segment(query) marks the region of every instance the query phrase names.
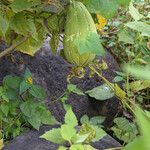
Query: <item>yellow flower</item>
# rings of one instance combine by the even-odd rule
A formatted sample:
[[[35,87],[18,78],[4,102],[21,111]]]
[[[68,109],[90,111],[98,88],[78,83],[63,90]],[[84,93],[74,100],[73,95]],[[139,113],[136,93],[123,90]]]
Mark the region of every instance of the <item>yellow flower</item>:
[[[107,23],[107,20],[102,16],[98,14],[97,13],[97,17],[98,23],[96,23],[96,27],[98,30],[102,30]]]
[[[34,83],[33,82],[33,81],[32,77],[28,77],[30,78],[27,78],[27,82],[30,84]]]

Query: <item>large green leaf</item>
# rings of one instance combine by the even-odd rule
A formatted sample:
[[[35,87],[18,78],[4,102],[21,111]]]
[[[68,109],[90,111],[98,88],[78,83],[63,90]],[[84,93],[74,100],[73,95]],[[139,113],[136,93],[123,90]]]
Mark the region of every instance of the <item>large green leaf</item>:
[[[35,0],[33,1],[29,0],[31,1],[27,0],[14,0],[10,6],[11,6],[12,10],[16,13],[21,11],[30,9],[32,6],[37,6],[35,5],[40,4],[40,0],[36,0],[35,2]]]
[[[132,29],[142,33],[143,35],[148,36],[150,37],[150,25],[144,22],[138,21],[132,21],[134,22],[129,22],[124,25]]]
[[[128,6],[131,0],[116,0],[117,3],[122,6]]]
[[[73,137],[74,135],[75,137],[76,131],[74,127],[69,125],[70,124],[65,124],[61,126],[61,134],[64,140],[65,139],[67,141],[71,141],[71,140]]]
[[[114,93],[107,84],[103,84],[103,85],[96,87],[91,90],[86,91],[87,94],[91,97],[93,97],[98,100],[106,100],[112,98],[115,94]]]
[[[76,117],[71,108],[68,110],[67,111],[65,117],[65,123],[70,125],[71,126],[76,127],[74,126],[78,125],[78,122]]]
[[[31,94],[35,97],[40,100],[44,100],[46,98],[46,94],[44,90],[41,86],[37,85],[32,85],[29,91],[30,93]]]
[[[41,122],[40,118],[36,115],[34,115],[28,118],[27,119],[30,124],[36,129],[39,130],[40,125],[41,127]]]
[[[150,148],[150,141],[149,143],[150,135],[150,127],[149,129],[150,125],[150,119],[145,112],[138,107],[136,107],[135,114],[137,122],[139,126],[141,132],[141,136],[137,137],[134,141],[128,144],[125,148],[125,150],[149,150]]]
[[[53,128],[53,129],[47,132],[41,136],[39,137],[42,138],[43,138],[54,143],[61,144],[62,144],[66,141],[62,138],[61,131],[61,129],[59,128]]]
[[[30,55],[33,56],[34,56],[35,53],[42,47],[44,39],[46,34],[45,30],[42,29],[44,28],[40,29],[40,31],[38,31],[38,40],[36,40],[32,37],[30,37],[24,42],[19,46],[18,45],[17,50]],[[21,40],[19,39],[23,38],[19,36],[16,40],[13,41],[14,44],[17,44],[15,43]]]
[[[20,77],[8,75],[8,76],[5,77],[3,81],[4,82],[2,83],[10,88],[14,89],[18,89],[20,85],[21,79]]]
[[[20,106],[21,111],[25,116],[29,117],[33,116],[36,110],[38,104],[33,101],[28,100],[28,101],[23,102]]]
[[[126,65],[125,67],[124,65],[125,70],[127,71],[137,78],[146,80],[150,80],[150,67],[149,66],[145,67],[139,66],[130,66]]]
[[[101,56],[105,54],[104,48],[103,47],[100,41],[100,38],[98,34],[91,32],[87,33],[87,34],[85,38],[79,38],[79,37],[75,39],[75,43],[74,43],[77,47],[80,54],[83,54],[88,52],[93,54],[100,55],[101,55]]]
[[[118,40],[123,42],[126,43],[130,44],[134,44],[134,39],[132,35],[131,35],[129,31],[125,30],[121,30],[120,32],[119,30],[118,37],[119,39]]]
[[[28,33],[31,33],[33,38],[36,40],[37,40],[38,36],[37,31],[36,33],[36,29],[33,19],[27,19],[27,18],[23,12],[22,12],[15,14],[15,15],[11,21],[10,24],[11,29],[12,29],[18,34],[26,36]]]
[[[9,26],[9,22],[0,15],[0,36],[2,33],[2,36],[5,36],[6,31],[7,31]]]
[[[100,14],[106,18],[108,18],[108,19],[113,17],[116,13],[118,8],[118,3],[114,0],[82,0],[82,1],[86,6],[91,13],[98,13]]]
[[[134,7],[132,2],[131,1],[129,8],[129,12],[135,21],[137,21],[143,18],[144,16],[140,14],[138,10]]]

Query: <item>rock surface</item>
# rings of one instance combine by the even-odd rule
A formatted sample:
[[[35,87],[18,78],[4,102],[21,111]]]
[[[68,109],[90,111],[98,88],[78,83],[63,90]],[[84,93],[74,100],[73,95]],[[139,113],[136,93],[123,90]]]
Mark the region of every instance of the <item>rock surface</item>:
[[[49,108],[52,113],[58,121],[63,122],[63,119],[65,112],[60,102],[54,103],[50,102],[54,101],[64,93],[66,89],[67,85],[66,77],[69,73],[71,65],[67,63],[64,59],[59,56],[53,56],[47,46],[41,49],[34,57],[24,54],[18,52],[14,52],[10,55],[7,56],[0,59],[0,84],[5,76],[10,74],[15,75],[22,75],[26,68],[29,68],[33,75],[34,82],[43,86],[47,93],[47,98],[46,103],[49,103]],[[106,116],[106,120],[104,124],[107,126],[111,126],[113,118],[117,114],[119,106],[118,100],[115,97],[109,100],[105,101],[101,101],[101,102],[87,96],[79,96],[75,94],[71,94],[68,101],[73,107],[73,109],[78,119],[85,114],[90,115],[88,116],[102,115]],[[89,90],[99,85],[103,84],[102,80],[97,77],[89,78],[87,74],[84,79],[76,79],[78,78],[73,79],[72,83],[76,84],[82,91]],[[107,63],[109,68],[103,74],[107,79],[111,81],[115,77],[115,73],[114,71],[119,69],[117,62],[114,59],[108,51],[106,57],[102,57]],[[6,48],[2,43],[0,46],[0,51]]]
[[[67,63],[64,59],[59,56],[55,56],[51,54],[50,50],[46,46],[41,49],[34,57],[24,54],[18,52],[14,52],[10,55],[4,57],[0,59],[0,85],[5,76],[10,74],[15,75],[22,75],[26,68],[30,69],[33,75],[34,82],[44,87],[47,93],[46,104],[50,104],[47,106],[52,113],[58,121],[63,122],[65,112],[60,102],[53,102],[61,96],[65,91],[67,87],[67,83],[66,78],[70,71],[71,65]],[[75,94],[71,94],[68,101],[72,106],[75,113],[79,121],[82,116],[86,114],[89,116],[102,115],[106,117],[104,124],[106,128],[112,125],[112,121],[114,117],[118,112],[119,108],[119,102],[115,97],[109,100],[105,101],[98,101],[88,96],[79,96]],[[57,149],[57,145],[44,140],[37,137],[46,130],[53,127],[45,127],[40,129],[40,131],[30,131],[27,133],[20,135],[4,148],[4,150],[53,150]],[[102,80],[97,77],[89,78],[87,74],[84,79],[80,79],[74,78],[71,83],[76,84],[80,89],[84,91],[89,90],[99,85],[103,84]],[[103,58],[107,63],[109,67],[103,74],[110,82],[115,76],[115,71],[119,69],[117,62],[114,59],[108,51],[106,57]],[[94,144],[97,149],[102,149],[114,147],[118,147],[118,143],[108,135],[99,142]],[[0,44],[0,50],[4,50],[6,48],[4,44]],[[102,58],[98,59],[102,60]]]
[[[19,136],[10,143],[9,144],[5,146],[3,150],[57,150],[58,146],[58,145],[48,141],[44,139],[39,138],[39,136],[43,134],[47,131],[53,128],[55,128],[55,126],[45,126],[41,128],[40,131],[30,131]],[[109,148],[113,148],[122,146],[118,143],[118,142],[108,135],[106,135],[106,136],[99,141],[100,142],[95,142],[92,146],[99,150],[103,150]]]

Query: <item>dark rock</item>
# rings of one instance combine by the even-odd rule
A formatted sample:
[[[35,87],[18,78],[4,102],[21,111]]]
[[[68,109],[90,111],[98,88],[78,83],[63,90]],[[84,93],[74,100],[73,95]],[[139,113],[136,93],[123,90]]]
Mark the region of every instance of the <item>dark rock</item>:
[[[18,52],[14,52],[10,55],[4,57],[0,59],[0,84],[5,76],[10,74],[15,75],[20,75],[24,72],[26,68],[29,68],[33,75],[34,82],[43,86],[47,93],[47,97],[46,104],[50,104],[47,106],[58,121],[63,122],[65,112],[60,102],[52,102],[58,99],[66,90],[67,84],[66,78],[70,70],[71,65],[67,63],[64,59],[59,56],[52,55],[50,51],[46,47],[36,53],[34,57]],[[90,115],[88,116],[102,115],[106,116],[106,120],[104,124],[106,127],[111,126],[113,118],[117,113],[119,109],[119,102],[115,97],[109,100],[105,101],[101,101],[101,102],[87,96],[79,96],[75,94],[71,94],[68,101],[73,107],[73,109],[78,119],[78,120],[85,114]],[[99,85],[103,84],[102,80],[96,76],[90,79],[87,74],[84,79],[79,79],[75,78],[72,82],[77,85],[81,89],[85,91],[89,90]],[[108,51],[106,57],[103,57],[104,61],[106,61],[108,65],[109,69],[103,72],[104,77],[110,81],[116,76],[114,71],[119,69],[117,62],[114,59]],[[0,46],[0,51],[6,48],[3,43]],[[98,58],[101,60],[103,58]]]
[[[7,145],[5,146],[3,150],[56,150],[58,147],[58,145],[51,142],[47,141],[44,139],[39,138],[39,136],[43,134],[47,131],[51,129],[57,127],[55,126],[47,126],[40,128],[40,131],[30,131],[19,136],[12,141]],[[108,135],[107,135],[104,137],[99,141],[92,144],[93,147],[99,150],[103,150],[109,148],[121,147],[121,146],[118,142]]]
[[[0,59],[0,84],[5,76],[10,74],[15,75],[22,75],[26,68],[29,68],[33,75],[34,82],[43,86],[47,93],[46,105],[48,103],[48,107],[57,120],[63,122],[65,112],[60,102],[53,102],[65,92],[67,85],[66,78],[70,70],[71,65],[66,62],[65,60],[58,56],[53,56],[50,51],[47,50],[47,46],[41,50],[33,57],[18,52],[14,52],[10,55],[8,55]],[[107,127],[111,126],[113,118],[117,114],[119,106],[118,100],[115,97],[109,100],[101,102],[87,96],[79,96],[75,94],[71,94],[68,101],[72,106],[75,113],[78,119],[85,114],[90,115],[88,116],[102,115],[106,116],[106,120],[104,124]],[[58,145],[45,140],[38,137],[44,133],[44,132],[56,126],[42,127],[39,132],[33,130],[23,134],[19,136],[13,140],[9,144],[5,146],[4,150],[54,150],[58,148]],[[87,74],[84,79],[79,79],[75,78],[71,81],[84,91],[89,90],[99,85],[103,84],[102,80],[95,76],[94,78],[89,78]],[[108,51],[105,58],[102,58],[108,63],[109,69],[102,74],[110,81],[116,76],[114,71],[119,69],[118,65],[114,59]],[[105,136],[102,140],[93,144],[94,147],[101,150],[108,148],[119,147],[119,143],[109,136]],[[2,43],[0,46],[0,51],[6,48]]]

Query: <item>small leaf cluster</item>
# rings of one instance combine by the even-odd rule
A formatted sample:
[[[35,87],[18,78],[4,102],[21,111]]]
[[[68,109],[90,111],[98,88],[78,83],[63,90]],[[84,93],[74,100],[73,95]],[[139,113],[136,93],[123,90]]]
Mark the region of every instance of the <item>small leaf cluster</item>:
[[[0,129],[3,134],[3,137],[6,139],[17,136],[18,135],[28,127],[32,127],[38,130],[41,125],[44,124],[53,124],[55,121],[51,114],[47,109],[44,103],[44,99],[46,98],[46,94],[42,87],[38,85],[33,84],[31,71],[27,70],[26,70],[23,76],[19,76],[7,75],[3,80],[2,86],[0,86]]]
[[[110,129],[114,132],[114,135],[119,139],[126,143],[128,143],[132,141],[134,140],[132,139],[135,139],[138,133],[137,127],[136,127],[135,123],[129,122],[126,118],[122,117],[117,117],[119,118],[115,118],[114,121],[115,125]]]
[[[91,146],[90,145],[91,142],[94,142],[100,140],[103,136],[107,135],[106,134],[102,129],[97,126],[92,125],[87,123],[82,124],[82,126],[78,126],[78,122],[74,113],[73,112],[71,107],[65,107],[67,108],[65,118],[64,117],[65,123],[60,126],[60,128],[54,128],[43,135],[40,137],[55,143],[59,144],[59,150],[68,150],[66,149],[74,150],[78,149],[79,150],[86,150],[86,149],[90,150],[94,150],[95,149]]]

